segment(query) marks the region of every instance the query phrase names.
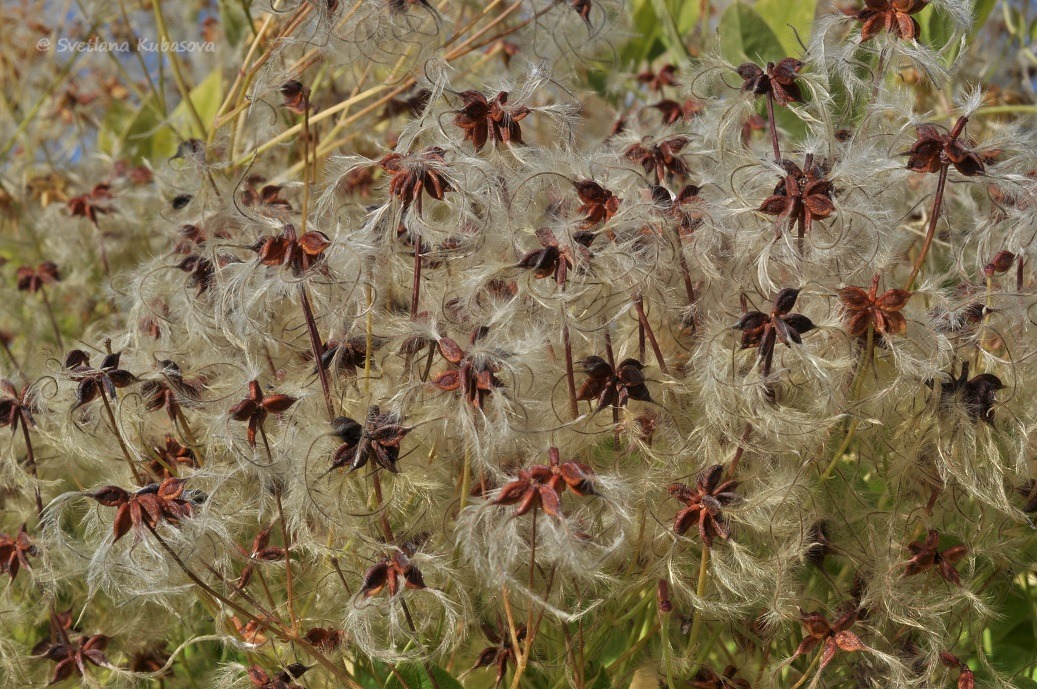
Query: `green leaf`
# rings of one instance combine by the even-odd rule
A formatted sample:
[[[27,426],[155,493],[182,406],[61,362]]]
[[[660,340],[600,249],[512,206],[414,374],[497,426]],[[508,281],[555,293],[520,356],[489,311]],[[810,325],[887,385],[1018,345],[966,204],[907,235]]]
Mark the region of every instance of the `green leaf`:
[[[931,48],[938,51],[944,48],[953,36],[954,32],[953,23],[949,16],[944,13],[936,11],[936,7],[930,4],[915,16],[921,28],[920,41],[927,45]]]
[[[220,0],[219,5],[221,24],[228,41],[232,47],[236,47],[246,33],[250,20],[244,9],[237,0]]]
[[[768,25],[755,10],[740,1],[728,7],[720,19],[718,27],[722,52],[725,58],[736,65],[748,61],[765,64],[769,61],[778,61],[787,55],[780,41]]]
[[[223,99],[223,87],[222,76],[219,71],[214,71],[190,92],[190,99],[203,122],[209,127],[213,121]],[[185,138],[202,136],[190,113],[186,101],[181,101],[170,115],[170,125]],[[155,156],[169,157],[175,153],[177,143],[175,137],[171,135],[161,142],[161,147],[157,141],[155,147]]]
[[[396,672],[392,673],[386,685],[386,689],[438,689],[464,689],[461,683],[440,667],[430,664],[426,666],[416,662],[407,662],[397,665]],[[430,674],[436,679],[434,683]]]
[[[122,101],[113,101],[100,125],[98,133],[98,146],[101,151],[109,155],[118,155],[120,151],[123,131],[127,128],[139,112],[135,112],[129,105]]]
[[[620,48],[620,58],[622,63],[628,65],[632,68],[639,68],[642,62],[652,59],[659,54],[660,44],[659,40],[660,26],[653,6],[649,0],[639,0],[632,5],[631,14],[637,37],[629,41]]]
[[[687,61],[690,57],[684,44],[673,15],[667,5],[667,0],[651,0],[652,6],[655,12],[661,30],[660,37],[668,50],[672,61],[679,64]]]
[[[809,43],[817,6],[816,0],[762,0],[758,0],[755,5],[755,10],[771,29],[782,45],[786,56],[798,56],[802,51],[800,40],[805,44]],[[797,31],[799,36],[797,41]]]
[[[974,35],[985,25],[990,15],[997,3],[997,0],[976,0],[974,7],[974,19],[971,34]]]
[[[1032,627],[1030,622],[1031,608],[1032,603],[1027,597],[1025,592],[1020,587],[1012,587],[1002,603],[998,624],[990,628],[992,644],[998,647],[1002,641],[1014,641],[1018,637],[1032,634]]]
[[[996,668],[1005,673],[1011,675],[1031,666],[1034,660],[1034,653],[1032,644],[1027,648],[1014,644],[1002,643],[994,648],[990,656],[990,661]],[[1026,639],[1017,639],[1025,644]]]
[[[156,157],[156,146],[164,146],[167,142],[172,145],[173,138],[169,131],[162,126],[160,114],[156,96],[152,93],[148,95],[142,103],[134,109],[124,102],[115,102],[106,114],[98,133],[98,143],[101,150],[106,153],[127,158],[136,163],[143,159]]]
[[[598,673],[590,686],[590,689],[612,689],[612,684],[604,668],[602,668]]]
[[[676,28],[680,36],[684,37],[693,29],[700,18],[701,2],[694,0],[667,0],[667,5],[671,14],[675,19]]]

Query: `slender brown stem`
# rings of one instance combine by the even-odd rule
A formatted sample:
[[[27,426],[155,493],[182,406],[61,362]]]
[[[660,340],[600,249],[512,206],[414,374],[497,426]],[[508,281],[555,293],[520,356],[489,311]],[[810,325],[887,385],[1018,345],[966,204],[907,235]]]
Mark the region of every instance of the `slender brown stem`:
[[[258,618],[236,602],[220,594],[207,584],[190,569],[149,523],[145,520],[145,524],[162,548],[171,556],[174,561],[190,580],[208,595],[234,610],[248,621],[255,621],[284,641],[292,641],[303,647],[309,655],[352,689],[363,689],[360,685],[339,666],[331,661],[303,637],[287,633],[271,621]]]
[[[392,543],[395,541],[391,527],[386,511],[386,507],[383,496],[379,474],[376,470],[372,475],[373,489],[376,501],[375,509],[379,510],[380,524],[386,543]]]
[[[774,351],[776,347],[776,331],[772,325],[767,331],[764,337],[761,345],[762,351],[761,372],[763,377],[766,378],[770,376],[772,369]]]
[[[42,516],[43,508],[42,500],[38,482],[39,481],[34,453],[28,428],[23,417],[18,422],[20,422],[25,445],[26,445],[27,461],[30,467],[31,472],[35,481],[34,488],[38,517]]]
[[[405,615],[405,619],[412,634],[417,634],[417,630],[410,612],[405,600],[401,600],[401,606]],[[432,685],[433,689],[441,689],[433,671],[433,666],[427,661],[423,663],[426,674]],[[404,682],[402,676],[400,676],[396,667],[390,666],[392,671],[397,677],[405,688],[407,686]]]
[[[364,393],[365,397],[369,394],[370,388],[370,377],[372,365],[373,341],[373,318],[374,300],[373,287],[371,283],[365,285],[366,306],[367,308],[365,320],[365,346],[364,369]]]
[[[928,228],[922,248],[916,260],[912,271],[904,287],[905,291],[910,291],[923,265],[933,241],[942,204],[949,165],[943,165],[940,170],[935,198]]]
[[[259,429],[260,435],[264,445],[268,461],[272,464],[274,460],[273,459],[271,447],[269,443],[267,435],[265,431],[263,424],[259,424]]]
[[[471,478],[471,452],[469,444],[465,443],[462,459],[463,464],[460,488],[460,493],[458,514],[465,509],[471,488],[470,486]]]
[[[866,370],[874,355],[875,347],[875,331],[873,325],[869,325],[865,349],[850,385],[851,400],[855,400],[859,398]],[[850,424],[843,440],[826,469],[821,473],[821,481],[827,480],[832,474],[842,456],[848,449],[859,424],[859,418],[854,418]]]
[[[738,446],[727,472],[729,478],[734,476],[741,458],[743,455],[752,430],[752,425],[747,422]]]
[[[576,391],[571,340],[567,319],[562,324],[563,345],[566,365],[566,374],[569,397],[570,413],[574,419],[579,416],[578,403],[576,397]]]
[[[435,342],[429,346],[429,353],[426,362],[425,368],[421,377],[422,383],[428,379],[434,358],[436,347]]]
[[[271,354],[268,346],[264,343],[263,348],[267,362],[271,375],[276,378],[277,374],[277,369],[274,361]]]
[[[518,689],[527,666],[531,654],[532,636],[534,632],[533,626],[535,607],[532,599],[535,582],[536,563],[535,562],[537,533],[537,507],[534,507],[530,513],[531,517],[531,524],[530,547],[528,579],[527,585],[530,597],[529,609],[527,614],[526,635],[524,649],[520,649],[516,644],[515,648],[517,655],[516,670],[511,683],[511,689]]]
[[[876,76],[874,80],[872,92],[872,101],[877,100],[878,92],[885,78],[885,66],[887,54],[885,48],[880,52],[876,70]]]
[[[222,202],[223,198],[215,179],[212,174],[211,170],[206,169],[206,176],[218,200]]]
[[[109,276],[111,271],[105,243],[103,235],[98,223],[95,220],[94,226],[98,236],[98,243],[99,253],[103,270],[105,276]]]
[[[702,549],[696,594],[699,598],[703,598],[708,581],[708,567],[710,552],[709,548],[704,543]],[[696,609],[693,614],[692,628],[690,632],[686,648],[686,655],[690,656],[690,654],[696,643],[702,626],[702,612]]]
[[[106,410],[109,423],[112,430],[118,441],[124,457],[128,464],[135,479],[139,483],[143,483],[142,478],[131,456],[127,446],[118,427],[115,416],[103,386],[99,382],[100,396]]]
[[[329,420],[333,420],[335,416],[327,370],[322,361],[322,345],[313,314],[305,283],[299,282],[299,297],[311,344],[311,348],[324,397]]]
[[[775,118],[774,101],[773,93],[767,92],[767,103],[768,121],[773,152],[776,162],[780,165],[782,161],[779,144]]]
[[[681,233],[679,224],[674,226],[674,231],[679,264],[689,304],[689,306],[694,304],[696,300],[696,296],[687,261],[683,251],[683,237]]]
[[[21,372],[21,367],[14,355],[5,337],[0,333],[0,348],[2,348],[4,352],[11,362],[12,366],[20,372]]]
[[[308,96],[304,96],[303,129],[303,135],[302,139],[303,147],[303,201],[301,215],[301,234],[305,234],[306,230],[310,192],[310,187],[311,181],[308,161],[310,153],[310,127],[309,112],[310,108]]]
[[[406,601],[401,598],[401,607],[402,607],[407,625],[412,634],[416,634],[417,630],[410,612],[409,607],[406,603]]]
[[[202,468],[204,459],[201,452],[201,447],[196,438],[187,419],[179,405],[176,410],[177,421],[181,428],[185,439],[188,443],[194,454],[199,468]]]
[[[279,517],[282,537],[285,553],[286,585],[287,608],[293,634],[297,631],[298,622],[294,610],[293,579],[291,564],[291,555],[290,551],[291,545],[284,515],[281,492],[277,489],[275,496]]]
[[[192,570],[183,561],[179,556],[158,533],[155,528],[146,520],[142,520],[144,524],[160,545],[171,557],[178,566],[193,583],[209,596],[229,607],[248,621],[254,621],[278,635],[283,637],[283,633],[271,624],[273,620],[265,620],[261,619],[230,598],[222,595],[206,583]]]
[[[806,681],[815,667],[816,667],[820,660],[824,649],[819,649],[814,658],[799,680],[792,686],[792,689],[799,689]]]
[[[414,261],[413,276],[412,293],[410,313],[412,320],[417,318],[419,304],[420,288],[422,261],[421,249],[422,237],[419,230],[414,237]]]
[[[634,305],[638,315],[641,324],[646,334],[651,345],[660,369],[664,374],[668,374],[668,369],[666,365],[664,357],[655,335],[651,327],[643,307],[643,298],[639,296],[634,300]]]
[[[606,320],[604,333],[606,354],[608,362],[613,371],[615,371],[615,359],[608,322]],[[614,442],[616,451],[620,451],[621,440],[619,430],[619,409],[614,403],[612,406],[612,416],[614,431]]]
[[[41,297],[44,304],[55,335],[55,339],[59,349],[64,350],[63,340],[61,334],[60,328],[58,324],[48,296],[45,288],[41,287],[40,292]]]
[[[258,579],[271,609],[276,609],[277,605],[261,568],[256,568],[254,571],[256,580]],[[230,594],[233,595],[234,591]]]

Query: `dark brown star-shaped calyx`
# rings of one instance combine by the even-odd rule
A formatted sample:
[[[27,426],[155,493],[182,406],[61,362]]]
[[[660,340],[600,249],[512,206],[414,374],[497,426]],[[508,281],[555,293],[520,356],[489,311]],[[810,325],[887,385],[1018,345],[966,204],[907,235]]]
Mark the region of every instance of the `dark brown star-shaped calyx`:
[[[37,556],[40,552],[28,535],[25,522],[19,528],[18,532],[13,536],[0,532],[0,572],[6,572],[12,581],[21,569],[31,572],[32,568],[28,556]]]
[[[661,184],[664,180],[676,177],[686,177],[690,171],[687,165],[679,155],[681,151],[690,141],[686,136],[672,136],[652,143],[651,137],[646,137],[642,142],[631,145],[624,153],[624,157],[641,165],[647,174],[654,174],[656,182]]]
[[[948,380],[941,383],[941,405],[947,408],[959,402],[972,422],[981,421],[993,425],[994,413],[993,407],[996,403],[996,393],[1005,387],[1000,379],[995,374],[985,373],[969,378],[969,361],[963,361],[960,374],[956,377],[951,373]]]
[[[301,677],[309,668],[299,663],[294,663],[287,666],[280,672],[272,678],[260,665],[252,665],[247,668],[247,674],[255,689],[303,689],[293,681]]]
[[[861,32],[861,42],[872,39],[883,31],[887,32],[896,37],[907,40],[916,40],[920,33],[920,26],[918,22],[912,15],[916,14],[928,5],[929,0],[865,0],[865,7],[855,13],[855,18],[862,23]]]
[[[765,70],[753,63],[744,63],[735,70],[743,80],[742,91],[756,95],[772,95],[775,103],[785,106],[792,102],[801,102],[803,98],[796,80],[803,63],[799,60],[791,57],[787,57],[776,63],[768,62]]]
[[[129,492],[117,486],[108,486],[88,495],[102,505],[118,508],[113,524],[114,541],[118,541],[132,528],[139,533],[147,527],[154,529],[159,523],[164,522],[177,527],[182,520],[193,516],[195,496],[185,491],[186,479],[168,478],[158,483],[152,483],[133,492]]]
[[[941,652],[939,655],[941,664],[952,669],[958,669],[959,673],[956,685],[958,689],[974,689],[975,685],[975,678],[973,672],[966,663],[953,654],[948,652]]]
[[[644,365],[638,360],[631,358],[622,360],[615,369],[604,359],[598,356],[592,355],[578,362],[588,377],[582,383],[576,394],[577,401],[597,401],[596,411],[608,406],[626,407],[629,400],[652,401],[643,372]]]
[[[259,264],[270,266],[286,266],[296,276],[300,276],[323,260],[325,251],[332,243],[324,232],[310,230],[299,237],[293,224],[286,224],[278,235],[262,237],[250,248],[257,253]]]
[[[410,540],[394,551],[392,555],[384,558],[366,571],[359,593],[365,598],[376,596],[384,590],[388,591],[390,598],[395,596],[404,589],[421,590],[427,588],[420,570],[411,560],[427,536],[423,534]]]
[[[504,385],[496,376],[499,366],[490,356],[483,354],[473,355],[465,351],[452,339],[444,337],[437,341],[438,352],[455,368],[439,373],[429,383],[440,390],[447,392],[460,390],[464,400],[476,409],[483,409],[487,398],[497,389]],[[473,346],[485,333],[485,328],[478,328],[471,335],[470,341]]]
[[[268,526],[260,531],[255,537],[248,551],[238,546],[241,553],[249,559],[236,584],[236,589],[242,589],[248,586],[252,579],[255,567],[259,563],[284,561],[287,556],[287,551],[282,547],[270,546],[270,540],[272,528]]]
[[[437,147],[429,147],[417,154],[390,153],[381,159],[378,164],[390,176],[389,193],[401,200],[404,211],[414,204],[419,217],[422,211],[422,192],[436,200],[443,200],[446,192],[451,191],[452,187],[446,172],[445,150]]]
[[[508,104],[508,92],[501,91],[490,101],[480,91],[468,90],[458,94],[462,101],[462,108],[457,111],[453,123],[464,131],[464,140],[470,140],[477,151],[483,149],[488,139],[495,144],[523,144],[519,122],[530,114],[531,110],[525,106]]]
[[[963,136],[968,121],[968,117],[959,117],[950,133],[942,133],[935,125],[923,124],[917,128],[917,139],[905,155],[909,156],[907,167],[910,171],[926,173],[939,173],[943,168],[953,165],[958,172],[966,176],[975,176],[985,173],[986,158],[974,150],[974,142]]]
[[[520,469],[517,477],[503,486],[492,503],[496,505],[518,505],[513,515],[521,516],[537,508],[543,509],[546,514],[556,518],[562,518],[560,497],[567,489],[580,497],[595,495],[593,484],[593,471],[589,466],[575,461],[561,462],[558,449],[553,447],[549,449],[549,465],[535,465],[527,469]]]
[[[365,366],[367,355],[367,338],[363,334],[341,340],[329,340],[324,346],[320,364],[326,371],[334,367],[344,374],[352,375]],[[388,340],[380,337],[371,337],[371,350],[372,354],[382,348]]]
[[[92,401],[100,395],[105,395],[112,400],[117,399],[117,390],[138,382],[137,376],[119,367],[121,352],[110,353],[105,356],[98,368],[90,367],[90,355],[83,350],[73,350],[66,355],[65,366],[66,373],[71,380],[77,382],[76,401],[72,409],[74,410]]]
[[[775,340],[787,345],[802,343],[801,336],[815,327],[810,319],[803,315],[790,313],[797,301],[799,289],[787,288],[780,291],[775,298],[772,312],[768,314],[757,311],[748,311],[732,327],[742,332],[741,341],[742,348],[761,347],[761,352],[774,346]]]
[[[97,216],[111,212],[111,207],[106,203],[114,197],[110,192],[110,184],[102,183],[95,186],[90,192],[71,198],[67,202],[67,207],[72,217],[86,217],[92,224],[97,225]]]
[[[283,98],[283,105],[290,111],[296,114],[304,114],[310,107],[310,88],[306,86],[297,80],[289,80],[282,85],[279,90]]]
[[[553,277],[559,286],[565,285],[569,271],[578,266],[586,266],[592,257],[590,247],[596,238],[592,232],[583,231],[574,233],[570,241],[562,245],[553,231],[548,228],[540,228],[535,232],[542,248],[528,252],[520,261],[516,267],[533,270],[535,278],[544,278]]]
[[[145,401],[145,411],[152,412],[165,409],[171,421],[176,422],[182,406],[193,406],[200,402],[200,395],[203,383],[200,379],[185,379],[179,366],[174,361],[164,360],[160,362],[160,378],[146,381],[141,385],[140,392]]]
[[[806,635],[794,653],[793,658],[809,653],[820,645],[823,646],[819,668],[820,673],[834,658],[838,652],[858,652],[868,649],[857,635],[849,629],[858,619],[858,610],[855,608],[842,615],[833,623],[829,623],[826,617],[819,613],[801,613],[801,620]]]
[[[59,628],[59,640],[40,650],[38,656],[56,663],[48,686],[58,683],[73,676],[84,676],[87,671],[87,663],[102,668],[111,667],[104,653],[110,638],[105,635],[81,636],[74,644],[64,630]],[[52,619],[52,630],[56,624]]]
[[[883,336],[904,334],[906,327],[906,320],[901,311],[906,305],[913,293],[905,290],[897,289],[890,289],[880,295],[878,293],[879,275],[875,275],[867,292],[860,287],[850,286],[839,289],[838,294],[845,310],[850,335],[856,337],[865,336],[870,327],[878,335]]]
[[[649,106],[659,111],[662,115],[662,123],[665,125],[672,125],[678,122],[684,122],[689,121],[703,112],[705,107],[703,102],[695,99],[687,99],[683,103],[670,99],[664,99]]]
[[[720,674],[711,668],[704,666],[696,673],[695,678],[687,684],[696,689],[751,689],[750,683],[746,680],[735,676],[738,670],[734,665],[728,665]]]
[[[164,438],[164,444],[152,446],[152,451],[156,458],[147,464],[150,473],[162,479],[178,476],[181,467],[197,468],[197,458],[193,450],[180,444],[172,435],[167,434]]]
[[[384,469],[392,473],[400,473],[397,464],[400,453],[400,445],[404,437],[413,429],[402,425],[402,419],[397,412],[383,412],[378,405],[372,405],[368,410],[367,418],[363,425],[348,417],[338,417],[332,422],[333,434],[342,442],[333,455],[330,471],[337,468],[348,467],[350,471],[355,471],[371,463],[377,468]]]
[[[730,537],[730,530],[727,520],[722,512],[723,508],[738,501],[739,497],[734,491],[739,483],[734,480],[722,481],[725,467],[718,464],[710,467],[701,474],[693,487],[680,483],[673,483],[667,488],[670,495],[685,505],[675,516],[674,531],[679,535],[685,534],[693,525],[697,525],[699,536],[707,548],[712,548],[716,535],[727,541]]]
[[[581,204],[577,211],[582,218],[581,229],[589,229],[600,223],[607,222],[618,212],[621,200],[609,190],[592,180],[582,180],[574,183],[574,187]]]
[[[679,85],[676,79],[677,67],[672,64],[666,64],[656,72],[650,70],[640,73],[635,76],[636,81],[647,86],[650,91],[662,91],[663,87]]]
[[[17,431],[20,424],[24,424],[25,428],[34,428],[36,424],[33,415],[39,411],[39,406],[32,391],[32,386],[27,385],[19,392],[12,381],[8,379],[0,379],[0,428],[10,426],[13,432]]]
[[[497,671],[494,687],[500,686],[506,674],[509,663],[516,664],[516,652],[510,632],[502,620],[498,620],[496,629],[486,624],[481,625],[484,634],[491,644],[480,652],[475,663],[469,671],[486,667],[496,667]],[[515,630],[515,638],[520,643],[524,641],[527,633],[527,625],[519,625]]]
[[[925,539],[912,542],[907,546],[912,556],[905,567],[904,576],[910,576],[934,570],[946,581],[957,586],[961,586],[961,580],[955,566],[968,552],[967,546],[961,545],[955,546],[939,551],[939,531],[930,528]]]
[[[245,188],[241,195],[241,204],[245,207],[284,212],[290,212],[292,208],[291,203],[280,195],[283,189],[282,185],[265,184],[257,189],[257,185],[262,183],[262,178],[252,178],[247,180]]]
[[[298,400],[285,394],[274,394],[264,395],[259,382],[254,380],[249,383],[247,396],[229,411],[230,417],[237,421],[248,421],[247,439],[251,447],[256,447],[256,435],[269,413],[277,414],[286,411]]]
[[[786,172],[785,176],[776,186],[772,195],[763,201],[758,210],[763,213],[776,216],[781,220],[787,219],[790,228],[798,225],[802,233],[808,234],[814,221],[828,218],[836,211],[832,198],[834,191],[833,184],[825,178],[825,173],[822,167],[813,163],[813,157],[808,154],[804,170],[790,160],[782,160],[782,166]]]
[[[17,290],[34,294],[41,290],[44,286],[61,280],[57,264],[51,261],[45,261],[34,267],[27,265],[20,266],[16,272]]]

